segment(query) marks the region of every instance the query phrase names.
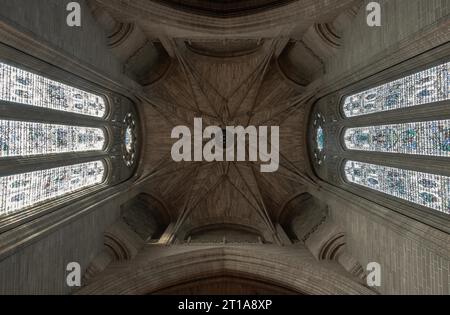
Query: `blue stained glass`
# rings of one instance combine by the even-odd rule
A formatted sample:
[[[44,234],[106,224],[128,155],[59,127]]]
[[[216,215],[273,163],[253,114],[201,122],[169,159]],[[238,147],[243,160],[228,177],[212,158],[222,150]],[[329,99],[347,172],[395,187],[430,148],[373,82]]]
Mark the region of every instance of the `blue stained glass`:
[[[132,130],[131,126],[128,126],[125,131],[125,147],[128,153],[131,153],[133,144],[133,139]]]
[[[450,215],[450,177],[439,175],[372,164],[353,161],[347,161],[344,166],[344,170],[346,178],[349,182],[370,188],[413,203],[425,206]]]
[[[325,142],[323,128],[319,126],[316,130],[316,141],[318,150],[321,151],[324,149],[324,140]]]

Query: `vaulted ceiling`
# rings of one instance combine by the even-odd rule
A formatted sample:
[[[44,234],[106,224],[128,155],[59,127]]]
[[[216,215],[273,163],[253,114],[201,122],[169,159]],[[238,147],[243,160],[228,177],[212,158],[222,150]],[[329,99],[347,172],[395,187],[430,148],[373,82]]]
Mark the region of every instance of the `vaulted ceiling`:
[[[235,225],[255,230],[265,242],[281,243],[276,225],[286,202],[294,196],[306,191],[306,187],[311,181],[305,174],[305,167],[308,163],[305,132],[308,118],[303,104],[312,96],[304,92],[306,87],[326,72],[325,61],[340,47],[340,34],[353,15],[354,1],[291,1],[165,1],[138,0],[134,1],[96,0],[89,3],[98,22],[105,30],[105,36],[109,47],[123,63],[125,73],[141,85],[143,93],[140,111],[145,123],[145,142],[142,170],[150,179],[145,191],[163,203],[174,225],[173,234],[182,239],[201,227]],[[202,117],[204,125],[231,126],[280,126],[279,159],[280,168],[275,173],[260,173],[259,162],[174,162],[170,154],[172,145],[176,140],[170,137],[172,128],[178,125],[186,125],[193,129],[194,117]]]
[[[276,233],[272,223],[285,199],[302,189],[301,176],[304,165],[303,133],[305,118],[302,106],[294,106],[296,100],[301,94],[301,89],[283,78],[273,59],[276,41],[268,41],[261,44],[250,45],[247,41],[240,41],[241,47],[249,48],[247,52],[242,51],[236,56],[223,56],[225,50],[219,49],[220,57],[214,52],[223,45],[229,47],[225,42],[174,42],[174,48],[177,58],[163,78],[145,89],[151,105],[144,109],[147,121],[158,123],[148,125],[146,133],[150,139],[145,161],[148,172],[153,175],[148,188],[151,193],[165,200],[177,221],[179,232],[205,225],[223,223],[245,225],[255,227],[271,240]],[[229,126],[272,125],[280,126],[280,170],[274,173],[260,173],[258,162],[173,162],[169,154],[174,140],[169,138],[172,128],[178,125],[192,126],[194,117],[202,117],[205,125]],[[230,55],[237,53],[231,50]]]

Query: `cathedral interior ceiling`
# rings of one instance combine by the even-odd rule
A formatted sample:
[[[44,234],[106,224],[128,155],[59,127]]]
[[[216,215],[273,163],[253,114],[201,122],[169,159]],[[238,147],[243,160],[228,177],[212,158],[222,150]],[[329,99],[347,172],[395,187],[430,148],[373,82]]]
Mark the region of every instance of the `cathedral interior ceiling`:
[[[331,22],[341,13],[350,10],[355,1],[341,1],[331,6],[325,1],[307,1],[301,4],[294,1],[231,1],[209,4],[205,1],[110,1],[97,0],[89,2],[94,13],[109,35],[112,50],[120,56],[134,78],[142,85],[148,104],[141,109],[146,126],[144,173],[152,179],[146,184],[145,191],[163,201],[175,219],[175,233],[182,233],[201,224],[233,223],[255,227],[272,242],[279,242],[274,222],[279,216],[285,201],[302,192],[310,181],[305,172],[305,166],[308,162],[304,133],[308,118],[303,101],[310,96],[304,94],[305,87],[323,70],[321,56],[314,56],[319,68],[311,70],[307,65],[296,70],[299,60],[289,60],[289,54],[282,52],[297,45],[304,47],[309,28],[319,23]],[[195,117],[202,118],[204,125],[229,126],[265,126],[276,125],[280,127],[280,139],[279,170],[274,173],[260,173],[258,162],[187,162],[176,163],[169,158],[173,141],[169,136],[173,127],[180,125],[192,126]],[[267,27],[270,23],[278,27]],[[148,48],[148,54],[141,53]],[[243,14],[233,14],[237,10]],[[298,80],[289,77],[303,78]]]

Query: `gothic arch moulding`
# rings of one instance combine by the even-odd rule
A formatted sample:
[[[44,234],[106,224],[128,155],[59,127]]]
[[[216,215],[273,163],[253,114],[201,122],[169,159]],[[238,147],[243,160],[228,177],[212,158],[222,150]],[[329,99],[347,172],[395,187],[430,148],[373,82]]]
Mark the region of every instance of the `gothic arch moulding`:
[[[281,261],[277,253],[268,254],[266,250],[244,247],[230,247],[193,249],[188,246],[180,246],[173,255],[158,258],[144,265],[139,265],[139,259],[120,266],[116,265],[114,273],[107,273],[76,293],[79,294],[151,294],[167,288],[201,279],[228,276],[238,277],[275,285],[300,294],[374,294],[374,292],[341,273],[327,263],[322,264],[308,258],[301,262],[287,259]],[[146,247],[150,257],[154,249]],[[131,268],[133,263],[140,266]]]

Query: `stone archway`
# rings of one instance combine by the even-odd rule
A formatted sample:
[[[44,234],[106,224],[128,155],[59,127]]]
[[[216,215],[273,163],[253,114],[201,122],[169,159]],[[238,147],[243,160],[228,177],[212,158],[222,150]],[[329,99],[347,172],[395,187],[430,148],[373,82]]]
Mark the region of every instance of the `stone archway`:
[[[257,247],[235,246],[210,247],[206,246],[148,246],[132,261],[115,263],[106,269],[104,274],[100,276],[87,286],[78,291],[77,294],[153,294],[171,287],[210,278],[223,277],[231,277],[250,280],[256,282],[268,284],[301,294],[374,294],[374,292],[360,284],[357,280],[348,275],[334,262],[317,262],[304,247],[295,248],[299,255],[292,256],[292,248],[288,249],[272,246],[262,246]]]

